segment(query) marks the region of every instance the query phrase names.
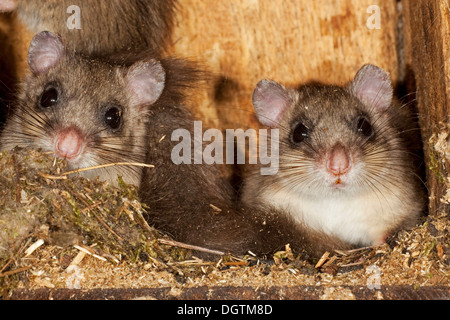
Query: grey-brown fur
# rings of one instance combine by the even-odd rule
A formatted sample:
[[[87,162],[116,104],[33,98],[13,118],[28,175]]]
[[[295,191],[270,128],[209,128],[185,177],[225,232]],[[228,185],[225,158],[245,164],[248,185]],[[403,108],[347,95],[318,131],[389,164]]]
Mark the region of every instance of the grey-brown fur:
[[[10,149],[16,146],[22,147],[41,148],[47,151],[52,151],[52,137],[56,130],[74,123],[89,137],[89,145],[98,158],[92,160],[92,165],[117,162],[133,162],[144,163],[149,146],[146,142],[146,138],[148,126],[147,115],[151,110],[137,110],[129,106],[129,101],[124,82],[124,74],[136,61],[151,59],[155,55],[150,52],[131,53],[112,56],[107,60],[86,58],[68,51],[57,65],[44,74],[30,74],[20,86],[12,111],[1,137],[1,149]],[[195,86],[202,72],[197,70],[190,62],[179,59],[169,59],[160,61],[166,71],[166,86],[157,104],[174,108],[181,107],[187,87]],[[104,106],[109,103],[116,103],[124,108],[123,113],[124,125],[119,135],[112,135],[103,128],[99,114]],[[61,89],[61,107],[43,112],[38,107],[40,96],[50,83]],[[113,180],[117,172],[127,177],[126,182],[138,185],[141,175],[142,168],[122,167],[117,169],[102,169],[92,174],[110,176]]]
[[[97,155],[92,161],[91,165],[119,162],[135,162],[151,164],[156,167],[143,170],[132,167],[117,167],[97,170],[84,174],[89,177],[99,176],[103,179],[114,182],[119,174],[128,182],[140,186],[140,198],[149,206],[148,222],[179,241],[236,254],[244,254],[249,250],[260,255],[272,253],[290,243],[298,251],[319,256],[324,248],[316,245],[315,235],[310,232],[306,234],[286,217],[263,208],[247,208],[235,209],[233,199],[234,195],[230,185],[222,176],[220,168],[212,165],[174,164],[171,158],[171,151],[178,141],[170,141],[173,130],[185,128],[193,135],[193,118],[188,109],[184,104],[186,92],[197,85],[199,80],[206,77],[193,63],[179,59],[166,59],[160,60],[165,72],[165,86],[161,96],[154,104],[135,109],[130,106],[130,97],[124,83],[127,72],[134,64],[156,57],[142,52],[138,54],[130,53],[110,57],[106,60],[85,58],[70,51],[62,53],[62,58],[51,68],[41,74],[34,60],[48,52],[39,51],[60,42],[53,35],[44,33],[37,36],[33,43],[34,49],[30,49],[29,62],[34,73],[29,75],[20,88],[13,112],[0,139],[2,149],[10,149],[16,146],[34,148],[54,152],[52,137],[59,128],[76,125],[84,134],[88,143],[88,154]],[[123,106],[123,127],[117,134],[106,130],[101,120],[102,106],[111,102]],[[57,105],[49,109],[42,109],[39,104],[42,94],[50,84],[58,89],[60,100]]]
[[[420,136],[416,120],[409,105],[402,106],[394,100],[386,112],[377,112],[370,106],[359,100],[352,91],[352,83],[344,87],[313,83],[294,89],[283,89],[289,100],[289,106],[280,121],[272,126],[280,129],[280,166],[278,174],[270,176],[261,176],[258,167],[254,167],[245,181],[241,200],[248,206],[271,208],[279,215],[289,219],[300,228],[309,229],[311,216],[306,216],[301,223],[298,217],[298,208],[291,207],[288,211],[284,206],[307,204],[308,209],[313,206],[313,214],[320,216],[327,211],[331,212],[342,203],[348,204],[348,211],[341,216],[330,214],[328,219],[339,220],[342,226],[359,228],[355,218],[367,216],[366,222],[368,231],[377,226],[379,217],[384,215],[384,235],[389,236],[401,229],[413,227],[425,209],[425,191],[420,175]],[[344,145],[354,157],[354,165],[362,164],[362,173],[349,188],[332,190],[324,186],[324,178],[320,175],[319,168],[329,149],[336,144]],[[365,243],[357,238],[351,241],[342,239],[342,235],[334,237],[333,233],[314,228],[318,240],[317,245],[324,247],[357,246],[375,244],[375,242]],[[370,138],[364,137],[355,133],[355,121],[361,116],[366,117],[372,125],[375,134]],[[291,135],[295,127],[300,121],[311,129],[309,137],[301,144],[292,143]],[[352,208],[359,208],[360,211],[352,212]],[[330,206],[321,205],[328,201]],[[324,241],[319,239],[332,237]]]
[[[222,178],[218,167],[206,165],[174,165],[171,158],[171,150],[176,143],[171,141],[171,135],[174,129],[186,128],[192,131],[193,119],[184,103],[186,91],[195,86],[204,74],[193,63],[180,59],[166,59],[160,60],[165,72],[165,88],[156,103],[139,108],[130,107],[130,97],[125,85],[125,78],[128,71],[136,63],[157,58],[149,53],[142,52],[138,54],[130,53],[110,57],[106,60],[87,58],[68,50],[55,65],[43,73],[35,69],[34,60],[42,52],[34,53],[31,48],[29,58],[34,73],[30,74],[21,85],[12,113],[0,138],[1,150],[11,149],[16,146],[54,152],[53,136],[60,128],[75,125],[83,132],[88,145],[86,155],[95,156],[89,165],[98,165],[119,162],[134,162],[152,164],[154,168],[144,170],[134,167],[116,167],[92,171],[83,175],[93,178],[97,176],[115,183],[118,174],[127,182],[140,186],[140,197],[149,207],[148,222],[180,241],[236,253],[245,253],[253,235],[251,231],[252,226],[247,224],[240,213],[232,210],[232,191],[228,183]],[[101,120],[102,106],[112,102],[123,107],[123,126],[118,133],[108,132]],[[59,100],[55,107],[43,109],[39,105],[42,95],[49,85],[58,88]],[[34,37],[33,46],[43,50],[55,43],[55,37],[47,32]],[[220,215],[211,205],[223,209]],[[71,169],[77,169],[76,163]]]
[[[47,0],[18,0],[17,12],[19,17],[32,32],[50,31],[60,35],[64,38],[68,48],[84,54],[105,56],[123,49],[133,49],[134,51],[149,50],[160,52],[164,50],[170,42],[176,4],[176,0]],[[81,29],[67,29],[67,21],[72,14],[67,12],[67,8],[72,5],[77,5],[81,11]]]

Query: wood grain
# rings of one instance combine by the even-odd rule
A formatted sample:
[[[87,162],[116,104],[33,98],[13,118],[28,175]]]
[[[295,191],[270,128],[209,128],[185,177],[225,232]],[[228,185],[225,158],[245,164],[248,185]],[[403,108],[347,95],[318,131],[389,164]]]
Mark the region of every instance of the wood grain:
[[[450,106],[450,2],[446,0],[431,1],[425,0],[404,0],[405,14],[405,49],[407,69],[411,74],[417,91],[416,95],[424,144],[425,160],[427,164],[428,178],[428,186],[430,193],[430,212],[434,213],[441,208],[440,198],[447,188],[442,178],[449,175],[448,168],[450,164],[448,160],[433,152],[433,146],[428,143],[432,136],[448,130],[448,126]],[[434,157],[438,157],[435,162],[440,166],[432,169],[431,163]]]
[[[252,93],[258,81],[268,77],[287,85],[295,85],[312,80],[341,84],[350,80],[361,66],[366,63],[376,64],[390,72],[395,82],[398,78],[398,61],[396,43],[397,17],[396,1],[377,1],[371,0],[353,1],[341,0],[337,1],[259,0],[232,0],[226,1],[204,0],[180,0],[180,9],[173,37],[174,45],[173,52],[179,55],[192,57],[204,61],[207,67],[221,78],[214,83],[203,101],[198,101],[198,108],[203,116],[218,125],[217,120],[224,126],[238,127],[255,124],[251,102]],[[376,4],[380,9],[380,29],[369,29],[366,23],[372,14],[367,9]]]

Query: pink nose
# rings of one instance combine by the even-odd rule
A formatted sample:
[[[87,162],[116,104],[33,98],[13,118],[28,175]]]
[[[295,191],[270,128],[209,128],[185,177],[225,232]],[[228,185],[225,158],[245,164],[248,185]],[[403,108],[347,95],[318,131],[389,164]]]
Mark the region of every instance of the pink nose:
[[[75,128],[69,128],[61,130],[57,133],[55,141],[55,152],[58,157],[67,159],[71,160],[76,158],[81,154],[83,147],[83,142],[84,140],[79,130]]]
[[[329,154],[327,164],[327,170],[332,174],[336,176],[342,175],[348,173],[351,166],[351,162],[350,157],[347,151],[342,145],[338,144],[332,148],[332,150]]]

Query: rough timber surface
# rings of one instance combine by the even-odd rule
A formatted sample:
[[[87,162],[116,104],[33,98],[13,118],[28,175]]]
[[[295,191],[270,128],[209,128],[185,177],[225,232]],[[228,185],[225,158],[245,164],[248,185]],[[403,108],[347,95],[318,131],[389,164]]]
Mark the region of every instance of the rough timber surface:
[[[411,89],[417,90],[416,98],[420,116],[425,152],[425,159],[428,171],[428,185],[430,192],[430,214],[442,210],[448,210],[448,206],[444,207],[443,203],[448,205],[449,194],[445,195],[446,191],[450,185],[449,172],[450,149],[448,143],[448,138],[450,131],[449,123],[450,107],[450,1],[446,0],[429,1],[425,0],[404,0],[406,70],[410,73],[412,78]],[[443,195],[447,199],[442,199]]]
[[[450,300],[450,287],[428,287],[417,289],[410,286],[397,286],[381,287],[377,289],[369,289],[365,287],[351,287],[347,286],[337,287],[329,287],[299,286],[290,288],[282,287],[276,287],[255,289],[250,287],[199,287],[186,289],[180,294],[176,296],[171,293],[171,288],[145,289],[96,289],[87,291],[63,289],[58,290],[40,289],[34,291],[18,290],[13,293],[10,299],[21,300],[94,300],[319,300],[333,297],[333,292],[344,292],[349,300],[378,300],[382,299],[391,300]],[[340,296],[335,293],[335,297]]]

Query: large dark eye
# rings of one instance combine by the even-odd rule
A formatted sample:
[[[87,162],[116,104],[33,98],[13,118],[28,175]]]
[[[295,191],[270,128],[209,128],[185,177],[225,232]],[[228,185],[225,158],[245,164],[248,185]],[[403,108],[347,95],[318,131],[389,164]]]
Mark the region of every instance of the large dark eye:
[[[292,133],[292,141],[295,143],[300,143],[304,141],[309,135],[309,129],[302,123],[298,123],[294,129]]]
[[[112,108],[107,109],[104,118],[105,123],[110,129],[115,130],[119,129],[121,125],[122,119],[122,112],[119,108],[115,107],[110,107]]]
[[[367,137],[371,137],[373,134],[373,130],[372,126],[368,120],[366,118],[362,117],[358,119],[357,126],[357,132]]]
[[[58,102],[58,90],[52,87],[43,92],[40,99],[40,106],[45,109],[55,106]]]

